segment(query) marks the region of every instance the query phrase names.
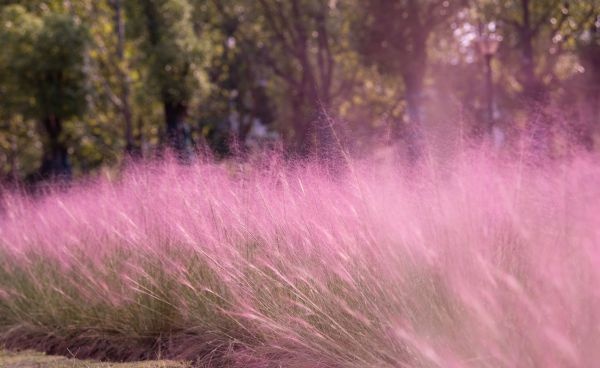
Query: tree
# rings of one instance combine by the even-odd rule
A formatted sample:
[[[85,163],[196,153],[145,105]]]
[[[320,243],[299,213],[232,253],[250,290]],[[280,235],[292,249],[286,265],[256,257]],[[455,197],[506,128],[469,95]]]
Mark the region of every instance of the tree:
[[[360,25],[363,29],[358,39],[359,50],[367,63],[377,66],[381,73],[389,75],[400,75],[404,83],[408,120],[410,124],[409,151],[413,159],[419,155],[421,141],[422,99],[423,87],[428,58],[427,42],[435,29],[444,23],[466,5],[466,1],[428,0],[424,1],[410,0],[372,0],[361,3],[361,14],[365,15]],[[400,133],[400,125],[395,126],[396,135]]]
[[[44,134],[44,149],[42,163],[38,171],[42,177],[71,177],[71,170],[67,146],[64,140],[63,131],[64,121],[81,115],[85,108],[85,77],[83,65],[83,55],[86,45],[87,36],[84,28],[76,23],[71,16],[55,13],[48,13],[38,17],[19,5],[12,5],[3,9],[1,18],[0,38],[5,49],[2,59],[2,68],[6,71],[2,83],[8,85],[6,96],[14,107],[25,115],[37,119]]]
[[[226,155],[237,149],[244,150],[248,134],[257,122],[270,126],[274,119],[271,99],[267,92],[267,83],[264,67],[258,59],[259,49],[257,40],[244,33],[244,23],[249,23],[244,18],[248,9],[234,1],[214,0],[203,2],[195,2],[195,29],[197,34],[209,38],[213,46],[207,72],[211,85],[211,94],[203,103],[203,108],[200,117],[202,128],[210,147],[219,155]]]
[[[193,144],[190,126],[186,121],[191,103],[196,93],[202,86],[200,82],[203,78],[201,44],[194,32],[191,16],[192,8],[187,0],[144,0],[136,3],[128,2],[134,34],[143,38],[142,49],[149,64],[149,82],[157,91],[163,105],[166,128],[166,137],[167,143],[182,159],[190,156]]]
[[[133,154],[135,145],[133,139],[132,115],[130,99],[130,78],[127,69],[125,57],[125,22],[123,12],[122,0],[110,0],[110,4],[114,12],[114,27],[116,39],[116,47],[115,54],[118,64],[117,73],[121,82],[118,107],[123,117],[124,126],[125,150],[128,154]]]
[[[585,71],[584,76],[585,80],[583,86],[585,105],[585,112],[582,118],[590,135],[596,134],[600,132],[600,3],[592,10],[594,14],[589,23],[583,29],[577,43],[577,49]]]
[[[554,74],[554,70],[561,57],[568,51],[573,51],[573,43],[588,22],[592,19],[595,0],[587,1],[544,0],[485,0],[480,3],[486,21],[495,22],[504,36],[504,55],[500,55],[506,67],[516,67],[514,74],[521,90],[521,100],[526,101],[528,105],[544,102],[547,98],[548,86],[549,82],[558,82]],[[510,53],[514,53],[516,57],[511,57]]]
[[[554,28],[553,35],[557,33],[569,16],[568,7],[568,2],[560,0],[546,0],[533,2],[529,0],[507,0],[499,3],[495,1],[484,3],[484,10],[486,7],[491,19],[498,22],[507,34],[506,42],[520,53],[519,60],[520,69],[517,74],[519,83],[522,87],[522,95],[530,102],[542,101],[544,97],[544,87],[535,67],[539,66],[536,60],[536,40],[543,32],[544,28],[550,26]],[[551,18],[555,20],[554,25],[550,22]]]
[[[286,90],[286,99],[289,103],[291,124],[293,128],[293,150],[302,157],[317,149],[324,154],[331,146],[331,128],[322,122],[321,112],[330,108],[336,93],[333,89],[336,75],[335,40],[340,36],[339,17],[334,17],[333,13],[339,13],[339,5],[325,0],[294,0],[286,1],[258,0],[253,10],[260,20],[254,32],[247,32],[256,36],[256,29],[265,40],[258,49],[257,57],[283,84],[282,89]]]

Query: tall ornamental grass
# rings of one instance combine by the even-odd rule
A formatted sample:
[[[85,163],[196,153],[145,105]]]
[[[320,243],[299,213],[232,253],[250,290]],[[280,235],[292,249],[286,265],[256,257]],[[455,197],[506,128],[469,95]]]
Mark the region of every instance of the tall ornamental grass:
[[[201,162],[183,166],[175,164],[141,165],[126,171],[118,180],[98,180],[36,197],[4,193],[0,223],[0,341],[10,348],[32,347],[77,355],[124,360],[159,357],[192,360],[203,367],[593,367],[600,361],[600,165],[592,157],[552,163],[505,161],[480,154],[468,154],[443,167],[402,168],[387,162],[354,161],[335,171],[310,163],[291,165],[275,158],[242,164]]]

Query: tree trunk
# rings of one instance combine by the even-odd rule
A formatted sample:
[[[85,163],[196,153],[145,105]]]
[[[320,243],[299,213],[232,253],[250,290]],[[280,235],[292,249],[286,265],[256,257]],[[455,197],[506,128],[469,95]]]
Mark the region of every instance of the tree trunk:
[[[530,9],[530,0],[522,0],[521,3],[523,15],[523,22],[522,26],[519,30],[519,36],[521,45],[522,61],[522,71],[523,89],[525,98],[532,102],[540,102],[543,98],[541,86],[535,74],[535,63],[533,41],[535,31],[532,23]]]
[[[302,92],[299,93],[301,94],[292,100],[292,124],[294,131],[293,152],[300,157],[308,157],[312,149],[311,145],[310,122],[306,112],[306,106],[305,99]]]
[[[68,156],[68,151],[66,146],[61,139],[62,127],[62,123],[60,119],[55,116],[51,115],[43,119],[42,122],[43,127],[47,135],[47,143],[44,152],[42,164],[39,170],[39,174],[43,178],[64,179],[69,180],[72,174],[72,171]]]
[[[427,57],[427,40],[429,36],[429,31],[426,25],[421,23],[418,18],[415,18],[411,28],[417,31],[410,37],[411,51],[404,70],[402,76],[405,87],[405,96],[407,108],[408,125],[404,131],[406,140],[409,161],[413,163],[419,160],[422,155],[424,147],[422,105],[423,86],[426,71]],[[409,7],[412,11],[418,13],[416,2],[410,1]]]
[[[331,100],[329,86],[319,84],[315,78],[315,72],[308,59],[307,48],[303,49],[305,56],[301,59],[301,63],[303,72],[302,77],[302,102],[298,104],[298,108],[301,112],[298,116],[299,120],[296,125],[296,133],[300,139],[299,144],[299,154],[305,157],[313,153],[319,160],[331,160],[333,151],[336,149],[335,144],[335,138],[331,122],[326,116]]]
[[[16,135],[11,135],[10,142],[10,149],[8,161],[10,165],[10,179],[9,181],[13,182],[17,182],[19,165],[18,158],[18,145],[17,147],[18,140]]]
[[[403,78],[405,85],[406,100],[407,108],[408,124],[405,133],[408,151],[408,157],[411,162],[416,162],[422,154],[424,142],[423,141],[422,102],[424,67],[418,66],[404,74]]]
[[[166,129],[167,143],[172,150],[177,154],[178,158],[185,160],[189,159],[192,154],[192,139],[190,129],[188,125],[185,121],[187,110],[183,104],[177,103],[164,102],[164,109],[166,125]]]
[[[486,126],[485,130],[481,136],[485,136],[492,137],[493,133],[494,123],[494,90],[493,86],[492,65],[492,56],[493,55],[489,54],[484,55],[485,67],[485,82],[486,106]]]
[[[320,102],[313,88],[309,87],[307,93],[302,95],[301,99],[297,100],[292,106],[293,114],[293,124],[295,136],[295,145],[294,150],[297,155],[305,158],[311,155],[315,155],[320,158],[326,158],[333,147],[334,139],[332,128],[327,118],[324,114],[327,107]]]
[[[116,52],[119,62],[118,69],[118,73],[121,84],[120,109],[123,116],[124,125],[125,147],[126,153],[131,155],[136,153],[133,136],[132,127],[132,116],[129,98],[130,94],[130,82],[128,73],[124,70],[125,66],[124,48],[125,40],[125,26],[122,14],[122,5],[121,0],[112,0],[111,4],[114,10],[114,20],[117,39],[117,48]]]
[[[583,119],[584,125],[581,140],[585,147],[590,150],[594,149],[594,137],[600,135],[600,64],[596,63],[591,63],[589,70],[587,71],[590,75],[585,90],[583,114]],[[596,60],[600,61],[600,47],[597,50]]]
[[[600,25],[596,23],[589,27],[590,43],[584,49],[584,53],[580,55],[586,63],[587,87],[585,91],[585,99],[587,114],[584,119],[587,123],[587,146],[591,149],[595,148],[595,137],[600,135],[600,41]],[[596,12],[595,18],[600,19],[600,13]]]
[[[539,99],[539,89],[535,74],[533,50],[533,42],[531,34],[528,30],[523,30],[521,35],[522,49],[523,66],[522,66],[524,94],[527,99]]]

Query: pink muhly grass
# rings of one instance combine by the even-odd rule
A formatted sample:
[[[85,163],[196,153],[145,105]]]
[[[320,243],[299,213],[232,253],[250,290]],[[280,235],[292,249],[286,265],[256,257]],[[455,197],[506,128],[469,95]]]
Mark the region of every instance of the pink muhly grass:
[[[402,170],[386,162],[350,162],[346,171],[331,175],[315,164],[288,166],[274,158],[257,164],[212,164],[140,166],[129,170],[117,181],[102,180],[48,195],[38,200],[6,193],[0,227],[0,335],[24,326],[61,337],[92,330],[99,339],[108,336],[137,339],[179,335],[173,357],[197,357],[204,364],[252,367],[536,367],[540,366],[589,367],[600,359],[600,296],[595,285],[600,284],[600,166],[589,158],[531,166],[469,153],[446,168]]]

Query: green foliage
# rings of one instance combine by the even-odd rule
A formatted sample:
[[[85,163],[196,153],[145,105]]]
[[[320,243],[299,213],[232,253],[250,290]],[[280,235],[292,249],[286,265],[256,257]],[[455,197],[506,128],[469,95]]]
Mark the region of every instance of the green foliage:
[[[51,116],[66,119],[83,114],[86,105],[85,98],[84,52],[87,36],[84,28],[68,15],[49,13],[39,16],[30,13],[18,5],[12,5],[2,11],[2,26],[0,36],[6,48],[1,61],[5,72],[4,81],[7,102],[27,115],[36,118]]]
[[[142,49],[149,65],[149,81],[156,89],[163,100],[173,103],[188,103],[201,85],[200,81],[204,78],[202,69],[203,59],[202,44],[194,32],[191,16],[192,8],[188,0],[147,0],[138,2],[126,2],[131,15],[133,36],[143,36]]]
[[[19,108],[23,106],[31,105],[31,100],[27,98],[28,93],[21,92],[21,83],[24,79],[20,73],[26,71],[28,59],[35,51],[35,38],[42,26],[42,20],[27,12],[26,9],[18,5],[13,5],[5,8],[0,14],[0,43],[4,45],[4,49],[0,56],[0,88],[2,88],[3,104],[5,109],[9,111]]]

